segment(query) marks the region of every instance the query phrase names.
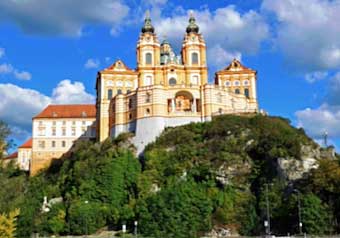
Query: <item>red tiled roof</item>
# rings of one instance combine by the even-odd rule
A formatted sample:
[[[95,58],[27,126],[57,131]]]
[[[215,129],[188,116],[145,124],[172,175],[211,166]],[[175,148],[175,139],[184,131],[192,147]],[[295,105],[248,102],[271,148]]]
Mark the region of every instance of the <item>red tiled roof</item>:
[[[18,147],[19,148],[32,148],[32,138],[29,138],[25,143]]]
[[[47,106],[44,110],[34,117],[33,118],[33,119],[42,118],[92,118],[96,117],[96,106],[93,104],[76,104],[72,105],[51,105]]]
[[[16,159],[18,156],[18,152],[15,152],[13,153],[8,156],[2,159],[5,160]]]

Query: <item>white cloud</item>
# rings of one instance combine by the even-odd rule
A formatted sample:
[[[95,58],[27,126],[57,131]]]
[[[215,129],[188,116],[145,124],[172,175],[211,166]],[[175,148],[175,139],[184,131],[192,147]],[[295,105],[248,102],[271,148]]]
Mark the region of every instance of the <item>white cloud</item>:
[[[0,119],[5,121],[12,127],[16,127],[24,131],[31,131],[31,118],[38,113],[49,104],[65,104],[88,103],[94,103],[94,96],[86,92],[84,85],[80,82],[75,82],[73,83],[69,80],[62,80],[53,91],[52,96],[45,95],[35,90],[27,88],[22,88],[16,85],[10,84],[0,84]]]
[[[101,23],[115,27],[126,17],[129,11],[129,7],[120,0],[99,0],[95,1],[91,0],[60,0],[56,1],[36,0],[15,1],[13,0],[2,0],[0,3],[0,21],[12,21],[25,32],[32,34],[61,35],[78,36],[81,34],[84,26],[92,24],[99,24]]]
[[[0,65],[0,74],[7,74],[12,73],[14,69],[12,65],[10,64],[4,63]]]
[[[53,91],[52,96],[52,102],[56,104],[84,103],[94,103],[95,99],[96,98],[92,95],[86,92],[84,85],[80,82],[76,82],[72,83],[70,80],[66,79],[66,80],[61,81]]]
[[[325,131],[327,131],[331,139],[338,140],[340,139],[340,82],[340,71],[330,79],[328,91],[325,101],[321,106],[315,109],[308,108],[296,112],[295,115],[297,118],[297,123],[299,127],[305,128],[306,132],[314,138],[319,139],[321,138]]]
[[[228,65],[233,59],[237,59],[241,61],[242,56],[240,52],[232,52],[232,53],[225,50],[219,45],[215,45],[214,47],[208,49],[207,53],[208,61],[214,65],[216,67],[221,69],[222,68]]]
[[[313,82],[319,81],[324,79],[328,76],[328,72],[320,71],[314,71],[316,72],[308,73],[305,75],[305,80],[310,83],[315,83]]]
[[[15,78],[19,79],[20,80],[26,80],[26,81],[31,79],[32,78],[31,73],[30,73],[26,71],[20,71],[22,72],[15,70],[14,73]]]
[[[340,29],[339,25],[340,19],[340,0],[276,0],[264,0],[262,4],[262,9],[274,13],[278,24],[275,24],[277,33],[276,43],[285,56],[288,63],[292,66],[299,70],[308,72],[315,71],[323,71],[340,67]]]
[[[0,74],[12,74],[16,79],[23,80],[30,80],[32,77],[31,73],[30,73],[26,71],[20,71],[14,68],[11,64],[4,63],[0,65]]]
[[[4,48],[0,48],[0,58],[2,58],[5,54],[5,49]]]
[[[91,58],[87,60],[84,66],[86,69],[91,69],[98,68],[100,64],[100,61],[97,59],[93,59]]]
[[[296,116],[298,120],[298,126],[305,128],[308,134],[315,138],[321,138],[325,131],[327,131],[330,137],[336,138],[340,138],[340,106],[331,106],[327,104],[323,104],[318,108],[313,110],[309,108],[296,112]]]
[[[269,27],[263,18],[256,11],[250,10],[244,13],[241,13],[236,10],[232,5],[212,11],[211,12],[208,8],[193,12],[202,33],[206,40],[208,48],[212,48],[212,52],[216,51],[216,49],[223,49],[224,55],[228,54],[229,55],[240,56],[244,54],[253,54],[257,52],[262,42],[269,37]],[[184,11],[176,8],[171,17],[157,17],[157,12],[156,14],[152,12],[153,20],[157,34],[161,37],[165,35],[178,49],[185,33],[185,30],[188,24],[188,14]],[[214,63],[220,64],[221,62],[215,62]]]
[[[29,130],[31,124],[31,120],[32,116],[36,114],[43,108],[48,104],[51,103],[51,99],[48,97],[35,90],[24,88],[11,84],[0,84],[0,102],[1,100],[0,109],[0,119],[6,121],[10,126],[14,126]]]

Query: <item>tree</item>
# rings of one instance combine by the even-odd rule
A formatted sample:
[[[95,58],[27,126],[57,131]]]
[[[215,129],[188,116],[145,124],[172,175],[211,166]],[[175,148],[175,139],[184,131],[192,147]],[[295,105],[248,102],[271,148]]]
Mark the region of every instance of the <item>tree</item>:
[[[9,145],[9,142],[8,144],[7,139],[10,134],[10,130],[7,124],[4,122],[0,120],[0,159],[2,159],[4,152],[8,149]]]
[[[304,231],[308,233],[309,234],[322,235],[329,231],[330,227],[329,220],[330,222],[329,212],[328,207],[324,204],[322,202],[316,195],[312,194],[307,194],[302,197],[301,205],[302,207],[302,219],[303,227]]]
[[[16,225],[16,218],[19,214],[20,213],[19,209],[17,209],[7,214],[9,215],[4,214],[0,214],[0,237],[3,238],[13,238],[15,237]]]

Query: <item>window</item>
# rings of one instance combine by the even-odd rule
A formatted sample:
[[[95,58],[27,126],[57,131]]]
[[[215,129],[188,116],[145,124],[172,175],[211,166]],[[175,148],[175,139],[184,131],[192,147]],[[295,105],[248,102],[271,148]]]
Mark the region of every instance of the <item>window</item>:
[[[248,99],[249,97],[249,89],[247,88],[245,89],[244,90],[244,94]]]
[[[62,147],[66,147],[66,142],[64,141],[62,141]]]
[[[63,121],[62,124],[65,125],[66,125],[66,121]]]
[[[66,136],[66,128],[62,128],[62,136]]]
[[[151,95],[152,94],[148,93],[146,95],[146,103],[150,103],[151,101]]]
[[[56,121],[53,121],[52,124],[54,126],[56,126]]]
[[[132,118],[132,114],[130,112],[129,116],[129,120],[133,119]]]
[[[113,94],[112,93],[112,89],[108,89],[108,99],[110,100],[111,99]]]
[[[150,76],[146,76],[144,79],[144,86],[148,86],[152,84],[152,77]]]
[[[149,115],[150,113],[150,109],[148,107],[146,110],[146,115]]]
[[[72,136],[75,136],[76,134],[76,128],[72,128]]]
[[[229,80],[225,82],[225,86],[229,87],[230,85],[231,87],[231,84]]]
[[[223,113],[223,109],[221,108],[218,109],[219,114],[222,114]]]
[[[54,141],[52,141],[52,145],[50,145],[54,148],[56,146],[56,142]]]
[[[38,141],[38,144],[39,148],[43,149],[44,147],[45,149],[45,141]]]
[[[82,125],[86,125],[86,121],[82,121]]]
[[[52,136],[56,136],[56,128],[52,128]]]
[[[131,93],[131,90],[128,89],[127,92],[127,94]]]
[[[117,92],[118,95],[121,95],[122,94],[122,90],[120,89],[118,89]]]
[[[131,109],[133,105],[132,99],[129,99],[128,104],[128,108]]]
[[[146,53],[145,56],[145,64],[152,64],[152,54],[150,53]]]
[[[76,122],[74,121],[72,121],[72,125],[75,126],[76,124]]]
[[[195,76],[192,76],[191,80],[191,84],[196,85],[200,84],[199,83],[199,79],[197,75],[193,75]]]
[[[198,53],[195,52],[191,54],[191,59],[192,57],[191,61],[192,59],[192,64],[198,64],[199,63],[198,60]]]
[[[177,82],[175,78],[170,78],[169,81],[169,85],[176,85]]]
[[[43,122],[41,121],[39,121],[39,126],[43,126]]]
[[[234,81],[234,86],[240,86],[240,81],[236,80],[238,81]]]
[[[243,83],[244,86],[248,86],[249,85],[249,81],[248,80],[244,80]]]
[[[86,128],[84,127],[82,127],[82,134],[85,135],[86,133]]]
[[[240,94],[240,89],[235,89],[235,94]]]

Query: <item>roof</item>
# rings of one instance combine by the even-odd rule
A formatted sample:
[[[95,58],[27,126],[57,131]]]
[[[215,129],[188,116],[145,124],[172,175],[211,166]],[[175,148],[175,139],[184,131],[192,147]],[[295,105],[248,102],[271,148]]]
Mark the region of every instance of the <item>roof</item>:
[[[3,159],[3,160],[7,160],[14,159],[18,158],[18,152],[15,152],[13,153],[8,156],[4,158]]]
[[[138,75],[138,72],[135,71],[126,66],[122,60],[117,60],[117,61],[107,68],[101,71],[100,72],[100,73],[121,74],[134,74]]]
[[[256,71],[247,67],[243,65],[242,65],[240,61],[236,59],[234,59],[227,67],[222,70],[219,71],[215,74],[230,74],[247,73],[256,73]]]
[[[25,143],[18,147],[19,148],[32,148],[32,138],[29,138]]]
[[[94,104],[71,104],[69,105],[50,105],[46,107],[43,111],[36,115],[33,119],[44,118],[95,118],[96,116],[96,108]]]

